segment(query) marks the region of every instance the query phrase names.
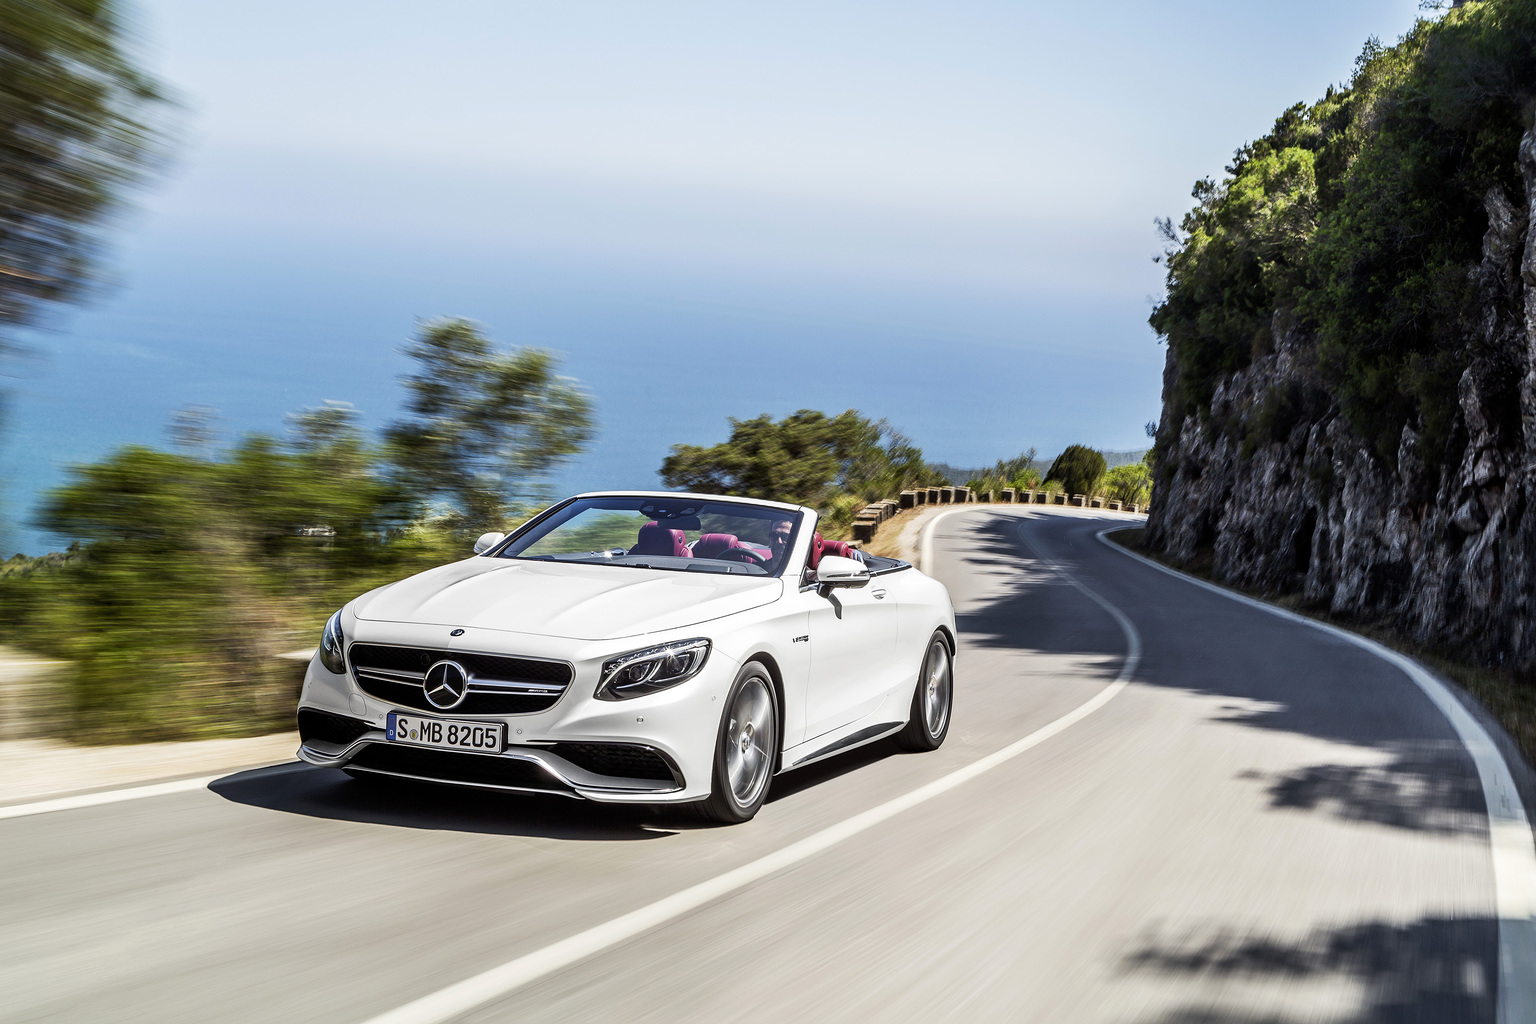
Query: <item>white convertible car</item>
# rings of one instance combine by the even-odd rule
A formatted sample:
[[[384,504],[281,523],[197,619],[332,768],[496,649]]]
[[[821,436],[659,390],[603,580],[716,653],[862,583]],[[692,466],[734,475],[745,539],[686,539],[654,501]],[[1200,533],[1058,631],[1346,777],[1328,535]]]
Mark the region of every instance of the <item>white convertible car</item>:
[[[477,555],[375,590],[350,602],[330,619],[306,676],[298,712],[302,759],[365,779],[396,777],[494,789],[554,793],[607,802],[695,804],[707,817],[731,823],[751,819],[767,797],[771,776],[891,735],[909,750],[933,750],[943,742],[950,722],[956,632],[952,607],[944,586],[902,561],[869,555],[816,534],[817,513],[810,508],[744,498],[636,492],[583,494],[555,505],[507,536],[488,534],[475,545]]]

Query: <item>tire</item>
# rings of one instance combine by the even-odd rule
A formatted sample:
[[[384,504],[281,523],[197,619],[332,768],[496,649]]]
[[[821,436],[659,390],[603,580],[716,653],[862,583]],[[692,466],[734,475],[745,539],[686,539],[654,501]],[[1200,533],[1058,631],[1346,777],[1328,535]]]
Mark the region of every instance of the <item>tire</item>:
[[[717,736],[710,797],[696,805],[696,810],[703,819],[725,824],[738,824],[752,819],[765,801],[770,787],[780,736],[773,682],[768,672],[759,662],[748,662],[741,670],[728,693]]]
[[[907,725],[895,738],[898,745],[907,751],[922,752],[935,750],[944,743],[952,715],[953,693],[953,659],[943,632],[935,631],[927,648],[915,689]]]

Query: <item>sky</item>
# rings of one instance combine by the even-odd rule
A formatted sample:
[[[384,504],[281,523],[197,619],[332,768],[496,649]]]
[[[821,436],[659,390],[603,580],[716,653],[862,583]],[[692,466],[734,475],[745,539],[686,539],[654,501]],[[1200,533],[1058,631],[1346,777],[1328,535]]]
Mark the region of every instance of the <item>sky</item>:
[[[399,415],[404,342],[421,319],[451,314],[479,320],[497,344],[551,347],[597,402],[598,440],[551,481],[556,490],[660,486],[656,473],[671,444],[723,441],[730,417],[855,408],[907,431],[932,460],[965,466],[1079,442],[1117,451],[1145,446],[1144,423],[1159,416],[1163,351],[1145,321],[1162,288],[1154,218],[1187,210],[1192,182],[1219,173],[1238,145],[1267,131],[1281,110],[1346,80],[1367,36],[1393,41],[1419,16],[1415,0],[1222,4],[1210,2],[982,3],[475,2],[143,0],[133,9],[144,62],[178,98],[176,160],[113,231],[114,286],[86,308],[64,312],[3,367],[11,399],[0,442],[0,549],[39,553],[67,542],[34,522],[38,495],[123,443],[167,444],[165,426],[178,407],[211,406],[226,437],[283,430],[287,412],[329,401],[350,401],[372,427]]]

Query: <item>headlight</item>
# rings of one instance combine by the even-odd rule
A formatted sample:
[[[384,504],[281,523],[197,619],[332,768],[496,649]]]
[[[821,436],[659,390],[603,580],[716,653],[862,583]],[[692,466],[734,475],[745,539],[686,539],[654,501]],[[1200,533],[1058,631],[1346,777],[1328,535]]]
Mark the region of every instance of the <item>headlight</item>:
[[[318,652],[321,663],[329,671],[336,674],[346,674],[345,653],[345,640],[340,621],[342,612],[338,611],[329,619],[324,628]]]
[[[595,695],[600,700],[621,700],[653,693],[681,683],[698,673],[707,659],[711,645],[708,639],[691,639],[662,645],[619,656],[604,663],[601,680]]]

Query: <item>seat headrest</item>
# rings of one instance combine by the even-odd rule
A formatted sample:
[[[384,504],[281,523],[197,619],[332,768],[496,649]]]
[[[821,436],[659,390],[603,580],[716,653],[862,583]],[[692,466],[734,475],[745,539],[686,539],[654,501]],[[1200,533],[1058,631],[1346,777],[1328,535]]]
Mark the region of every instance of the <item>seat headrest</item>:
[[[702,534],[692,547],[694,557],[705,558],[715,558],[723,552],[737,546],[739,541],[737,535],[714,533]]]
[[[826,541],[823,545],[822,556],[831,555],[848,558],[858,559],[857,550],[848,543],[843,541]]]
[[[820,534],[817,533],[813,535],[807,559],[807,567],[813,570],[816,569],[823,554],[826,543]]]
[[[666,555],[688,557],[692,554],[686,543],[686,537],[683,531],[668,529],[653,521],[645,524],[638,531],[637,544],[629,550],[629,554],[650,555]]]

